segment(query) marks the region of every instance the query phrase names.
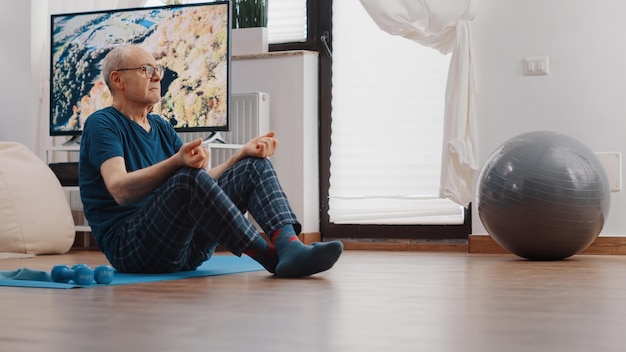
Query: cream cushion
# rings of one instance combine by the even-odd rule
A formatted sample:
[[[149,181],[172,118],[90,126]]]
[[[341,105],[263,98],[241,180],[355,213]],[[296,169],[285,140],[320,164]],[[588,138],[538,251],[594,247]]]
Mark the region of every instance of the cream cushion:
[[[6,252],[40,254],[58,254],[68,252],[74,242],[75,232],[71,210],[64,192],[59,181],[49,167],[25,146],[14,142],[0,142],[0,252]]]

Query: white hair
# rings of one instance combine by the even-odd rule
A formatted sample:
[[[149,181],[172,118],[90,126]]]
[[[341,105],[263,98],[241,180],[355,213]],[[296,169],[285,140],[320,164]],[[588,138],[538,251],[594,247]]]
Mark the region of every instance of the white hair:
[[[125,45],[116,47],[109,51],[102,61],[101,68],[102,66],[102,75],[104,80],[112,95],[114,95],[114,92],[110,77],[111,73],[114,71],[124,67],[128,60],[128,55],[130,51],[131,45]]]

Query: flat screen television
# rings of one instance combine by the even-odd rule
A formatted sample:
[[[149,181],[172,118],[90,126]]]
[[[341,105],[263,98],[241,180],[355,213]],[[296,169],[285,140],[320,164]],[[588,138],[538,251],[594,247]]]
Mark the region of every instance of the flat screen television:
[[[161,101],[154,106],[153,112],[162,116],[179,132],[213,132],[229,130],[230,60],[231,7],[229,1],[210,2],[145,8],[122,9],[77,13],[51,14],[50,87],[50,136],[80,136],[86,119],[95,111],[111,104],[109,91],[101,76],[101,61],[113,47],[129,44],[137,44],[153,54],[158,64],[166,67],[161,84]]]

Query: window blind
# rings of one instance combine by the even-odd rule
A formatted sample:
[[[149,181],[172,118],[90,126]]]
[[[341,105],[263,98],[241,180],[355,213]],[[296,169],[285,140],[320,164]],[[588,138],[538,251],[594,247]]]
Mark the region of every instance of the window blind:
[[[306,42],[307,38],[307,0],[268,0],[268,42],[271,44],[293,42]]]
[[[329,207],[330,222],[338,224],[463,224],[463,208],[451,201],[438,197],[441,162],[445,89],[450,58],[434,50],[402,38],[392,36],[380,30],[357,1],[333,1],[333,73]]]

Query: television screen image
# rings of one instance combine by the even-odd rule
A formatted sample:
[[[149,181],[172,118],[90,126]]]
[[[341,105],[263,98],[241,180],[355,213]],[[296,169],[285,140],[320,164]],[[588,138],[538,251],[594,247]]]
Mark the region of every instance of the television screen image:
[[[208,3],[103,11],[86,13],[56,14],[51,16],[50,136],[66,135],[79,136],[88,116],[96,110],[111,105],[110,93],[101,76],[101,61],[113,47],[130,44],[137,44],[153,54],[158,64],[166,67],[161,83],[161,101],[154,106],[153,111],[169,121],[178,132],[228,131],[229,124],[230,62],[230,1],[219,1]]]

